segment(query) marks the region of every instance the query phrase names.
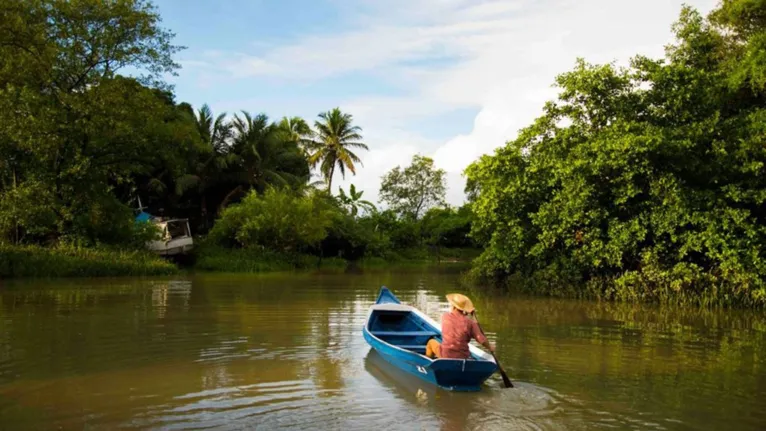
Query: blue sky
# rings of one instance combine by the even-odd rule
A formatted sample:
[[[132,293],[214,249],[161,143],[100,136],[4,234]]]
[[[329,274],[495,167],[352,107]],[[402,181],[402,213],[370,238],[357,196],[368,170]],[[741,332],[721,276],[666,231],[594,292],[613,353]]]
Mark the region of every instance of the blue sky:
[[[678,15],[682,2],[675,0],[645,0],[641,2],[617,0],[214,0],[156,0],[165,27],[176,33],[175,43],[188,47],[176,56],[183,67],[172,80],[179,101],[186,101],[198,107],[207,102],[215,112],[265,112],[275,119],[285,115],[299,115],[313,122],[318,113],[337,106],[353,115],[371,150],[360,154],[364,164],[357,175],[335,180],[338,185],[356,184],[370,200],[377,201],[380,177],[394,166],[407,164],[414,153],[427,155],[448,172],[448,202],[458,205],[464,201],[462,171],[472,160],[502,145],[537,116],[544,102],[557,94],[551,85],[556,74],[570,70],[578,56],[594,63],[624,62],[637,53],[658,57],[663,54],[663,46],[672,40],[669,28]],[[686,2],[706,13],[716,0],[691,0]]]

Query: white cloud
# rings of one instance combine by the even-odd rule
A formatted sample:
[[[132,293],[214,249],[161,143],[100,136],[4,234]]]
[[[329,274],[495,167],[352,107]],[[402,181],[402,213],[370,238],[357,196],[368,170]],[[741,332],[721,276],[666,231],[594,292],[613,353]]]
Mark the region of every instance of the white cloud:
[[[413,155],[422,152],[421,148],[435,145],[435,143],[423,138],[419,135],[396,129],[388,129],[381,135],[374,128],[365,132],[365,141],[370,147],[370,152],[358,153],[363,160],[363,166],[357,169],[357,174],[353,175],[347,172],[345,180],[336,174],[333,184],[333,193],[337,193],[338,186],[348,189],[349,184],[354,184],[360,190],[364,190],[364,198],[377,204],[381,177],[395,166],[405,166],[409,164]]]
[[[572,68],[578,56],[592,63],[626,61],[636,53],[662,57],[664,45],[671,41],[670,26],[677,18],[683,2],[679,0],[646,0],[640,3],[615,0],[489,0],[361,0],[354,2],[336,1],[354,19],[355,29],[339,34],[311,36],[290,45],[273,47],[262,55],[239,54],[222,59],[221,67],[235,77],[268,75],[286,79],[308,80],[361,71],[387,77],[406,92],[401,97],[359,97],[339,104],[353,114],[365,131],[365,137],[372,150],[362,156],[365,164],[358,175],[336,180],[338,185],[352,182],[365,190],[367,199],[376,199],[381,175],[398,164],[406,164],[414,153],[427,149],[438,165],[449,172],[449,201],[456,205],[463,201],[463,181],[460,174],[469,163],[512,138],[538,115],[545,101],[556,96],[552,86],[555,76]],[[439,115],[465,106],[479,109],[471,131],[439,143],[421,136],[413,119]],[[715,5],[715,0],[686,0],[705,13]],[[449,59],[429,65],[425,59]]]

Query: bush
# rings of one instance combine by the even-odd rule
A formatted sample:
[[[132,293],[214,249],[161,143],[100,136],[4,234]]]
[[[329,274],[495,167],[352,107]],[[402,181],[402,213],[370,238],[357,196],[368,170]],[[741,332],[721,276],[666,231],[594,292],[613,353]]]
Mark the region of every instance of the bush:
[[[263,249],[285,252],[303,252],[316,245],[327,236],[328,229],[332,226],[335,209],[326,197],[319,193],[313,193],[307,196],[298,195],[286,189],[268,188],[262,196],[252,191],[238,204],[228,207],[222,214],[220,219],[211,231],[210,238],[213,242],[222,246]]]

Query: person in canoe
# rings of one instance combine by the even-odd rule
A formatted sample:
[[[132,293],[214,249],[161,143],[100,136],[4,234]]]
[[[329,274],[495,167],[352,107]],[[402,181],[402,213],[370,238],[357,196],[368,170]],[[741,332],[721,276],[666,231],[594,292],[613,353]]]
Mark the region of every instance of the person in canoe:
[[[495,346],[489,342],[479,327],[477,322],[472,317],[475,309],[471,301],[467,296],[457,293],[445,295],[450,305],[450,311],[442,314],[442,344],[433,338],[429,339],[426,346],[426,355],[430,358],[461,359],[470,359],[469,340],[474,339],[480,344],[492,352],[496,351]]]

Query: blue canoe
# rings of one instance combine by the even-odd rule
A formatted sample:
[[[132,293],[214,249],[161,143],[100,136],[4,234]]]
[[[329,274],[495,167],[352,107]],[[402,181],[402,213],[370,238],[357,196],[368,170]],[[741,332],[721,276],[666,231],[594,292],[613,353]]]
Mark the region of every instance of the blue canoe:
[[[455,391],[479,391],[482,383],[496,371],[498,367],[492,356],[475,346],[469,345],[472,358],[467,360],[457,359],[431,359],[425,356],[426,344],[429,338],[434,337],[441,343],[441,325],[412,306],[402,304],[394,294],[383,286],[375,303],[370,308],[366,324],[363,329],[363,335],[366,341],[388,362],[403,370],[442,388]]]

